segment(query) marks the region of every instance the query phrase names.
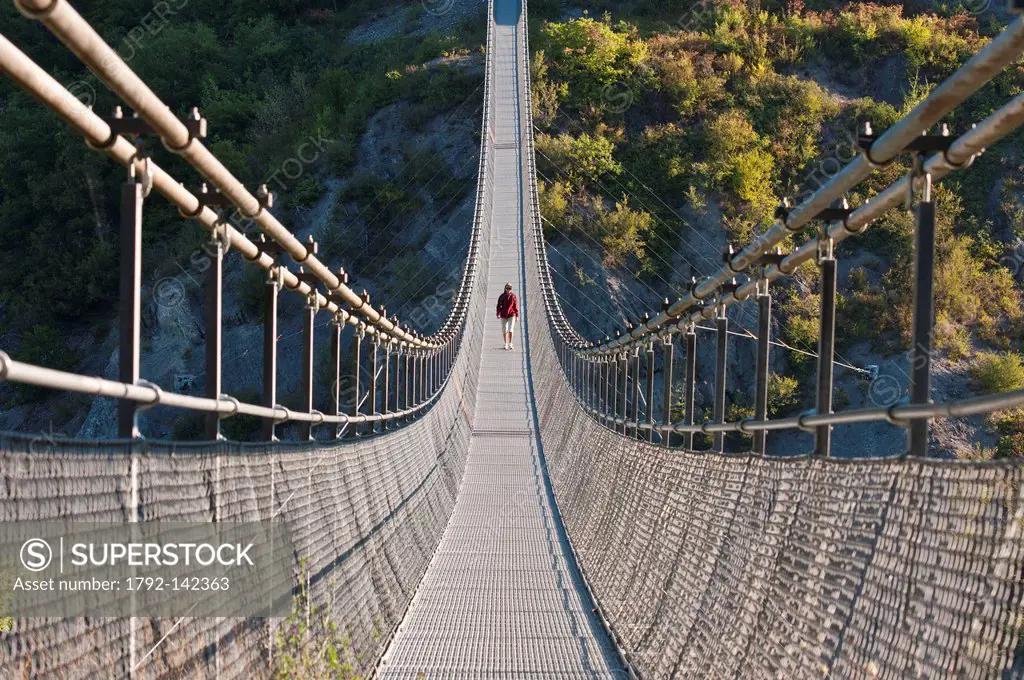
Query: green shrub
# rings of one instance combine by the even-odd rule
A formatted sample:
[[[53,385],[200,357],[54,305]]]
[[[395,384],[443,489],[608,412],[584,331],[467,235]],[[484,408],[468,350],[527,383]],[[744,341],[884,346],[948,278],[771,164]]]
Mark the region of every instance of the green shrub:
[[[785,414],[800,405],[799,381],[791,376],[770,374],[768,384],[768,415],[773,418]]]
[[[291,680],[295,678],[357,680],[361,677],[357,670],[360,664],[360,658],[348,633],[340,629],[332,613],[334,588],[327,586],[328,598],[325,604],[318,605],[311,602],[307,586],[308,566],[304,560],[300,566],[298,593],[293,602],[293,612],[285,619],[275,624],[273,664],[270,675],[275,680]],[[379,628],[380,622],[374,620],[374,640],[382,634]]]
[[[988,427],[996,431],[998,438],[994,457],[1000,458],[1009,457],[1024,457],[1024,409],[1018,408],[1005,411],[997,412],[989,415],[987,421]]]
[[[538,134],[535,141],[542,173],[549,177],[559,176],[559,171],[565,175],[574,188],[581,188],[588,183],[596,184],[603,174],[618,174],[622,172],[622,166],[613,158],[614,144],[608,138],[584,133],[576,137],[563,133],[557,136]]]
[[[544,27],[537,45],[549,56],[553,78],[568,85],[568,100],[576,105],[600,104],[606,88],[610,86],[623,87],[635,93],[640,91],[647,77],[648,50],[646,43],[638,38],[634,28],[622,22],[612,26],[609,19],[598,20],[588,17],[557,23],[547,23]]]
[[[396,292],[400,292],[401,296],[392,299],[400,299],[404,302],[412,303],[421,300],[432,292],[427,286],[436,273],[430,258],[425,253],[417,252],[403,252],[391,259],[386,265],[386,269],[394,282],[391,288]]]
[[[971,370],[973,377],[987,393],[997,393],[1024,389],[1024,361],[1020,355],[1014,352],[996,353],[982,352],[977,355],[972,363]]]
[[[732,189],[737,198],[748,203],[747,221],[756,221],[770,215],[776,203],[772,186],[774,167],[774,157],[765,148],[764,143],[752,126],[747,116],[741,110],[729,110],[714,118],[707,127],[708,161],[700,165],[708,167],[709,176],[706,188],[714,190]],[[737,233],[732,236],[737,239],[745,235]]]
[[[543,218],[548,221],[543,225],[547,231],[550,227],[562,233],[570,227],[568,211],[569,213],[568,187],[563,182],[555,182],[549,185],[541,181],[538,186],[538,194],[540,211]]]
[[[778,164],[788,170],[786,179],[795,180],[805,167],[819,156],[818,139],[822,131],[822,125],[839,114],[840,108],[828,93],[812,81],[802,80],[794,76],[780,76],[773,74],[762,82],[750,93],[747,104],[751,109],[751,119],[758,132],[769,141],[771,152]]]
[[[644,237],[651,231],[653,220],[651,215],[643,211],[630,209],[625,199],[616,205],[614,211],[601,214],[597,221],[597,228],[605,255],[605,265],[610,267],[621,266],[631,256],[642,259],[645,242]]]
[[[531,59],[531,90],[534,121],[538,126],[545,128],[549,127],[557,117],[560,104],[568,96],[568,83],[556,83],[548,78],[548,68],[543,50],[538,50]]]
[[[323,194],[325,190],[325,186],[310,172],[306,172],[301,176],[283,197],[286,206],[300,208],[307,208],[313,205]]]

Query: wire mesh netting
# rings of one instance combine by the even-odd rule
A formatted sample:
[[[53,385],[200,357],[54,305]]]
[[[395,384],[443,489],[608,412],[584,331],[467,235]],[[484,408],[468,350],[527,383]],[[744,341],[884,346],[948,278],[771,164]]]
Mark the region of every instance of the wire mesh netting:
[[[371,667],[408,604],[447,523],[464,466],[477,373],[481,305],[474,301],[464,346],[443,397],[421,420],[393,433],[352,442],[273,446],[230,444],[195,446],[141,442],[121,445],[54,442],[11,436],[0,438],[0,521],[62,519],[103,522],[126,522],[130,516],[132,461],[137,465],[139,521],[280,521],[286,523],[296,550],[295,578],[306,581],[311,606],[331,613],[357,669]],[[268,667],[268,649],[280,637],[273,620],[222,620],[197,618],[180,620],[137,619],[135,623],[136,653],[141,665],[134,677],[214,677],[259,677]],[[15,621],[13,630],[0,637],[0,677],[127,677],[129,673],[129,620],[25,619]]]

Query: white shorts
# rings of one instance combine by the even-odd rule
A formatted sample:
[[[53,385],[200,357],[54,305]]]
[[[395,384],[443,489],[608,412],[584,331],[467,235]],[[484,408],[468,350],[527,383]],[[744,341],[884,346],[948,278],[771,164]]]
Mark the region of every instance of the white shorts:
[[[512,333],[516,317],[512,317],[504,318],[502,321],[503,333]]]

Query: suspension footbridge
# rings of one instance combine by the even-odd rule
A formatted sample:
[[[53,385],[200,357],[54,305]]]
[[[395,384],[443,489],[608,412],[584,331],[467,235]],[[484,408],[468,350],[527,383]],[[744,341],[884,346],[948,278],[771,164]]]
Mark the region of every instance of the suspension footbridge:
[[[37,442],[27,435],[0,434],[0,519],[110,522],[278,521],[292,535],[296,602],[302,602],[311,645],[334,635],[352,676],[390,678],[792,678],[1015,677],[1023,672],[1019,640],[1024,632],[1024,469],[1013,461],[963,462],[928,457],[928,422],[935,418],[978,414],[1024,405],[1022,390],[938,404],[929,399],[935,222],[930,183],[968,166],[977,154],[1024,123],[1024,94],[959,136],[928,133],[945,115],[1024,52],[1024,25],[1017,20],[892,128],[861,133],[864,152],[799,206],[780,205],[776,223],[687,293],[610,338],[586,340],[567,323],[550,278],[538,206],[532,127],[527,8],[520,0],[490,0],[479,181],[467,259],[448,319],[432,334],[418,333],[350,287],[347,275],[321,262],[315,243],[300,241],[274,216],[270,191],[246,188],[203,144],[206,122],[198,111],[177,117],[65,0],[18,0],[23,15],[42,22],[136,114],[107,117],[68,104],[70,93],[20,49],[0,35],[0,68],[86,139],[89,147],[131,170],[121,190],[120,362],[118,379],[91,377],[25,363],[0,352],[0,379],[119,400],[119,440]],[[281,675],[282,635],[291,624],[270,618],[18,618],[0,637],[0,677],[241,678]],[[836,412],[831,408],[837,241],[855,237],[909,196],[916,205],[914,380],[910,403]],[[211,234],[206,304],[206,387],[204,396],[177,394],[140,376],[141,232],[151,191],[162,196]],[[807,260],[815,261],[823,283],[816,410],[797,418],[767,418],[771,283]],[[246,403],[221,392],[222,263],[231,249],[267,272],[260,403]],[[285,293],[304,297],[301,404],[282,405],[277,398],[277,300]],[[829,456],[832,427],[881,420],[907,427],[908,454],[897,458],[838,460]],[[761,322],[755,375],[727,377],[728,305],[757,303]],[[719,337],[713,418],[701,424],[693,411],[695,324],[713,318]],[[206,413],[204,442],[150,442],[139,429],[138,412],[155,406]],[[857,208],[841,204],[842,197],[880,165],[909,152],[916,170]],[[492,303],[508,280],[521,292],[522,328],[512,351],[503,349]],[[315,320],[330,317],[332,388],[328,405],[314,403]],[[154,136],[203,176],[203,189],[190,190],[135,141]],[[726,422],[726,379],[754,383],[757,402],[753,419]],[[797,427],[815,433],[814,451],[766,452],[765,431]],[[263,443],[238,444],[220,438],[221,420],[241,414],[261,419]],[[787,254],[775,250],[787,235],[817,224],[818,235]],[[726,431],[753,435],[750,454],[723,453]],[[714,438],[711,450],[694,450],[698,433]],[[299,441],[280,441],[281,428],[295,425]],[[682,419],[672,409],[680,383],[685,406]]]

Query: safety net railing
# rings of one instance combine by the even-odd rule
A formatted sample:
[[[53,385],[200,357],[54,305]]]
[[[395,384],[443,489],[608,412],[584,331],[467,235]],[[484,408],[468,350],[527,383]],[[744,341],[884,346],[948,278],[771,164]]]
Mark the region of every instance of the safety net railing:
[[[65,1],[18,3],[23,13],[40,20],[137,113],[103,118],[83,106],[68,106],[73,94],[0,34],[0,69],[85,137],[88,145],[129,169],[129,181],[122,187],[121,372],[117,381],[24,364],[0,352],[0,379],[120,399],[120,440],[76,441],[49,436],[0,433],[0,522],[63,521],[98,523],[171,522],[275,522],[286,527],[293,546],[294,612],[291,618],[16,618],[0,632],[0,678],[161,678],[194,677],[259,678],[316,665],[361,677],[370,673],[406,609],[449,520],[468,451],[487,304],[480,281],[488,278],[493,135],[490,50],[492,35],[488,29],[478,181],[468,254],[447,320],[431,335],[416,333],[350,289],[344,270],[332,272],[318,259],[315,243],[296,240],[270,212],[271,196],[264,188],[251,195],[202,144],[206,124],[196,111],[179,121]],[[207,389],[205,397],[173,393],[139,377],[140,232],[143,203],[151,187],[210,232],[206,309]],[[247,404],[219,392],[221,263],[230,247],[266,271],[263,395],[259,404]],[[305,297],[302,407],[290,410],[276,401],[276,300],[285,288]],[[157,442],[140,437],[137,411],[157,404],[208,413],[205,442]],[[319,412],[313,405],[313,319],[331,314],[332,407]],[[155,162],[135,138],[151,135],[192,164],[214,188],[191,192]],[[229,442],[219,437],[219,420],[236,414],[262,418],[262,443]],[[351,331],[351,405],[341,403],[342,330]],[[299,441],[278,441],[275,425],[299,423]],[[293,271],[281,258],[286,254],[301,267]],[[246,236],[256,226],[263,233],[256,239]]]
[[[690,294],[611,339],[586,343],[567,321],[551,280],[537,196],[531,120],[522,123],[530,147],[523,170],[531,176],[532,223],[526,233],[526,326],[544,458],[566,532],[599,611],[637,678],[733,677],[762,678],[1018,677],[1024,674],[1020,639],[1024,629],[1024,468],[1012,460],[971,462],[913,455],[884,459],[826,457],[825,426],[884,418],[895,423],[926,423],[928,418],[986,412],[1024,403],[1021,391],[941,404],[927,402],[927,363],[916,374],[911,404],[831,414],[830,401],[820,400],[817,414],[768,421],[764,405],[768,350],[765,306],[767,282],[792,272],[797,264],[816,257],[826,289],[835,285],[834,243],[866,229],[875,217],[917,192],[917,300],[931,298],[930,237],[934,232],[930,182],[954,170],[1024,122],[1024,96],[1017,97],[958,138],[921,133],[1019,55],[1024,45],[1024,26],[1018,20],[884,135],[861,134],[865,152],[799,207],[779,210],[779,223],[742,251],[730,253],[723,271],[693,286]],[[723,307],[753,298],[761,302],[762,317],[757,382],[760,397],[754,420],[725,424],[719,389],[714,423],[694,424],[692,407],[683,423],[672,422],[669,409],[674,336],[686,337],[685,401],[692,405],[693,324],[701,318],[723,318]],[[806,455],[766,456],[762,437],[753,453],[730,453],[692,450],[692,433],[759,432],[798,426],[818,433],[817,451]],[[834,202],[872,170],[909,148],[918,158],[914,173],[853,210]],[[819,238],[785,256],[771,249],[788,234],[813,221],[824,225]],[[664,411],[654,408],[655,343],[663,359]],[[825,372],[831,373],[830,329],[825,330],[821,354]],[[921,427],[910,429],[911,454],[922,452]],[[914,340],[927,343],[931,324],[918,321]],[[530,111],[528,82],[519,98]],[[715,384],[724,383],[722,352]],[[529,47],[524,37],[521,59],[528,64]],[[819,394],[829,394],[830,383],[819,381]],[[930,345],[923,343],[915,356],[927,356]],[[822,318],[829,322],[828,291]],[[732,280],[747,271],[747,281]]]

